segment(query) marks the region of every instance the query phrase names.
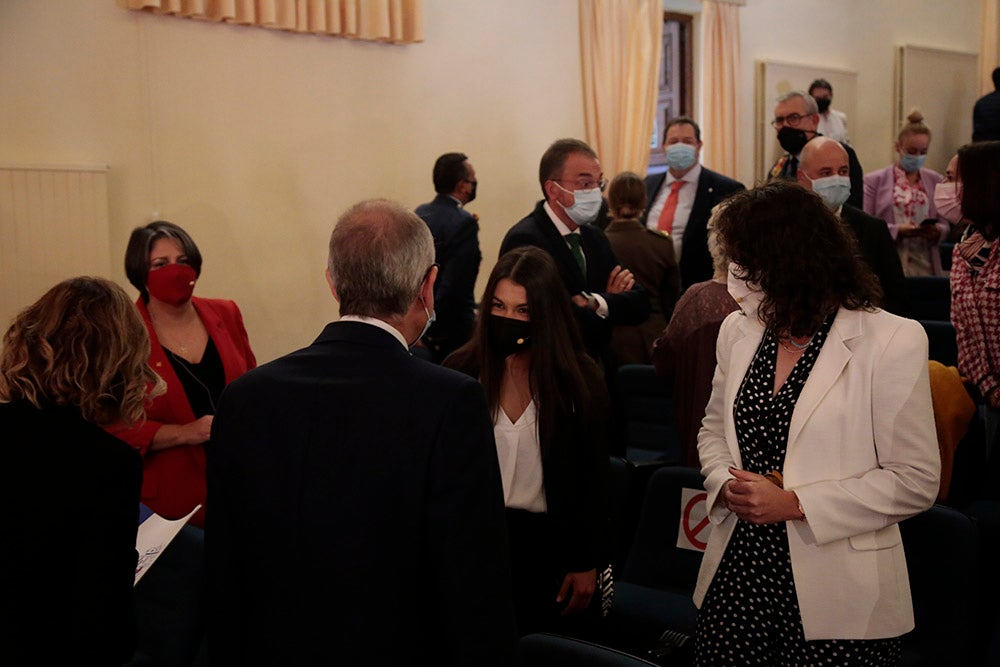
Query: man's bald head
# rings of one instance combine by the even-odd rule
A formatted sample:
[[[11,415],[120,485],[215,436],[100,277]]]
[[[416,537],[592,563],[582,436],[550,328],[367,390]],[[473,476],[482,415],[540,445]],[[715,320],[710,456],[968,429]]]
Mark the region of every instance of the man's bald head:
[[[797,179],[805,188],[812,189],[812,180],[834,175],[849,176],[850,171],[848,154],[840,142],[825,136],[819,136],[809,141],[805,146],[801,154],[797,175]]]

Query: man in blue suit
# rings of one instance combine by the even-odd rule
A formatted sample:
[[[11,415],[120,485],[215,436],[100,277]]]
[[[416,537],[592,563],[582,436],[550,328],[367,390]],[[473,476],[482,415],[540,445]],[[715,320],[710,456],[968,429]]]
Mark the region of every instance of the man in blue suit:
[[[427,224],[434,238],[435,260],[439,267],[439,274],[434,289],[436,320],[423,339],[433,361],[439,362],[451,352],[470,339],[475,319],[475,304],[474,289],[482,256],[478,239],[478,218],[463,207],[476,198],[477,184],[475,170],[464,153],[446,153],[436,160],[433,170],[433,182],[437,195],[432,201],[419,206],[415,212]]]
[[[205,532],[208,570],[208,641],[212,665],[510,665],[515,633],[502,487],[491,420],[482,388],[473,378],[411,356],[407,348],[423,334],[434,307],[433,285],[437,275],[432,238],[425,224],[413,213],[384,199],[359,203],[341,216],[330,238],[327,276],[331,291],[340,304],[341,320],[328,324],[313,344],[244,374],[225,389],[215,417],[208,460],[208,494],[212,501]]]
[[[675,253],[679,261],[682,290],[695,283],[710,280],[714,274],[713,263],[707,244],[707,225],[713,207],[735,192],[745,189],[743,184],[700,165],[701,131],[696,122],[687,117],[678,115],[666,124],[663,144],[667,155],[668,172],[647,176],[646,183],[648,205],[643,220],[648,228],[669,234],[673,238]]]

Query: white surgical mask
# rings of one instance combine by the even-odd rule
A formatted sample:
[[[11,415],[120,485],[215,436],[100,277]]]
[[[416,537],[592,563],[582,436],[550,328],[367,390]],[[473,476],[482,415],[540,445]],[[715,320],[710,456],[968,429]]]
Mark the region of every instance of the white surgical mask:
[[[757,319],[759,307],[765,295],[757,286],[737,277],[734,272],[742,272],[741,267],[735,263],[730,263],[727,275],[727,291],[737,303],[741,312],[745,315]]]
[[[851,188],[850,178],[846,176],[833,175],[825,177],[818,178],[814,180],[803,174],[810,182],[815,193],[820,196],[831,210],[835,211],[843,205],[849,197]]]
[[[569,207],[562,206],[564,210],[570,218],[578,225],[590,223],[597,219],[603,201],[603,197],[599,188],[594,188],[586,190],[579,190],[573,191],[567,190],[557,183],[558,187],[574,196],[574,204]]]

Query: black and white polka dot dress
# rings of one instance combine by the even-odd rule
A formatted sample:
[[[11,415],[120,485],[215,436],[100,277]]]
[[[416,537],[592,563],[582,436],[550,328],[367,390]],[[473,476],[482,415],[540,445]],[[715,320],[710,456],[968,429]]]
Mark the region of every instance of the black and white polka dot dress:
[[[792,573],[785,522],[761,525],[739,520],[699,612],[695,648],[695,664],[704,667],[719,665],[822,665],[827,666],[898,665],[902,645],[900,639],[805,641]],[[760,474],[783,469],[789,427],[795,404],[824,343],[833,320],[831,316],[815,335],[777,394],[773,395],[779,341],[771,332],[766,332],[738,392],[734,408],[734,422],[744,470]]]

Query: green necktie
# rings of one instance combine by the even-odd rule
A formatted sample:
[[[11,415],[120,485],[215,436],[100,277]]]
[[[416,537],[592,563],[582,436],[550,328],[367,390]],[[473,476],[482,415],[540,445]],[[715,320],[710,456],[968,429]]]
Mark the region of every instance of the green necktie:
[[[586,278],[586,262],[582,251],[580,234],[576,233],[570,233],[563,237],[570,249],[580,269],[582,275]]]

